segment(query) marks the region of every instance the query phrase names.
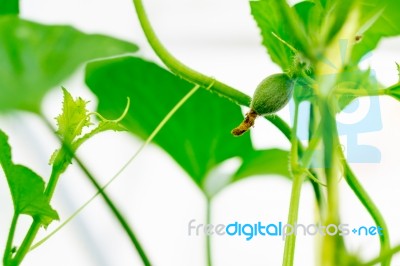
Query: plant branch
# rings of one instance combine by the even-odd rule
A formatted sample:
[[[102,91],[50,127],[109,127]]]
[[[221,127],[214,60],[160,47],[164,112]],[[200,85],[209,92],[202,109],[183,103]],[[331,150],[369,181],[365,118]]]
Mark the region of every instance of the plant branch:
[[[9,265],[10,261],[12,257],[12,245],[15,233],[16,226],[18,221],[19,216],[20,215],[15,212],[13,215],[12,221],[11,224],[9,231],[8,237],[4,254],[3,261],[4,265]]]
[[[60,176],[65,170],[68,165],[69,159],[71,155],[71,151],[67,149],[67,146],[63,144],[61,149],[57,156],[58,157],[63,159],[53,165],[52,170],[49,181],[45,189],[44,194],[49,202],[51,201],[54,191]],[[19,265],[23,259],[29,251],[32,244],[40,228],[43,224],[39,216],[33,218],[33,221],[26,235],[12,262],[12,265]]]
[[[143,4],[141,0],[133,0],[134,5],[142,28],[149,43],[157,55],[172,72],[190,82],[206,88],[207,87],[214,82],[214,85],[209,89],[235,102],[240,105],[244,105],[249,106],[251,100],[249,96],[221,82],[214,80],[214,78],[209,77],[194,70],[185,65],[175,58],[164,46],[159,40],[154,31],[147,17]]]
[[[40,228],[42,223],[41,222],[39,217],[34,217],[33,221],[20,247],[19,247],[15,256],[12,260],[10,264],[11,265],[20,265],[23,259],[29,251],[30,247]]]
[[[339,224],[339,216],[338,179],[340,172],[340,163],[339,159],[337,131],[336,122],[332,113],[331,101],[327,98],[321,98],[319,103],[321,119],[322,130],[323,149],[324,169],[327,182],[327,211],[326,216],[324,219],[324,225],[335,224]],[[322,257],[321,265],[338,265],[343,258],[340,256],[346,255],[344,246],[342,237],[338,235],[332,236],[326,234],[323,238]]]
[[[373,219],[376,225],[382,228],[383,234],[379,235],[380,241],[380,254],[383,255],[386,251],[390,249],[390,241],[388,228],[384,219],[378,208],[374,203],[368,194],[359,182],[356,177],[352,170],[346,161],[343,158],[343,164],[345,172],[345,179],[347,183],[356,195],[360,201],[367,210]],[[382,263],[382,266],[390,265],[390,257]]]
[[[298,142],[296,134],[297,130],[298,118],[298,111],[299,113],[298,103],[295,103],[295,112],[293,128],[293,133],[291,139],[290,167],[293,180],[292,184],[292,188],[290,202],[288,220],[287,224],[291,225],[293,226],[296,222],[297,224],[299,206],[302,184],[305,177],[305,174],[300,171],[299,172],[298,150]],[[283,266],[292,266],[294,262],[294,255],[296,239],[296,234],[291,234],[286,237],[285,242],[283,260]]]
[[[84,164],[77,154],[72,155],[78,165],[85,175],[100,194],[103,199],[115,217],[118,221],[133,245],[136,249],[143,262],[145,266],[151,265],[147,255],[133,230],[121,212],[112,200],[108,195],[102,188],[100,184],[95,177]],[[42,120],[46,125],[50,131],[54,133],[55,131],[53,127],[50,122],[46,119],[44,115],[41,115]],[[60,137],[56,134],[54,134],[62,145],[64,145]]]
[[[348,94],[356,96],[379,96],[386,95],[386,89],[381,89],[373,91],[361,90],[345,89],[345,88],[343,89],[337,89],[334,91],[336,95],[337,94],[341,95]]]
[[[390,261],[391,257],[397,253],[399,253],[400,251],[400,244],[392,249],[387,250],[381,254],[376,258],[370,261],[360,265],[365,266],[373,266],[381,262],[383,263],[385,260]]]

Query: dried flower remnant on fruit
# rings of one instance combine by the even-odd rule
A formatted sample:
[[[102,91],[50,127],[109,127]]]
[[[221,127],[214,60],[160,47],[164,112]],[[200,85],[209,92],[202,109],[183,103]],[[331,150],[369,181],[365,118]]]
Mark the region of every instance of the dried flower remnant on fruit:
[[[231,133],[235,136],[240,136],[246,132],[250,128],[254,125],[255,120],[258,115],[255,111],[251,109],[246,115],[244,120],[239,126],[234,129],[233,129]]]
[[[240,136],[250,129],[254,124],[255,120],[257,116],[261,116],[273,114],[280,110],[287,104],[289,100],[292,95],[294,84],[293,80],[286,74],[282,73],[272,75],[266,78],[258,85],[256,89],[250,106],[251,110],[247,113],[243,122],[237,127],[230,132],[235,136]]]

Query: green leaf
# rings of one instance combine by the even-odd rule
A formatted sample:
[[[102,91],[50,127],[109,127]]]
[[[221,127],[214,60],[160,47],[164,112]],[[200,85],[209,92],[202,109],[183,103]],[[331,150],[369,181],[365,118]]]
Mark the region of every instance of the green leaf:
[[[250,155],[244,158],[243,162],[241,166],[233,176],[233,182],[246,178],[250,176],[261,175],[279,175],[285,177],[291,178],[291,176],[288,168],[289,162],[289,152],[284,150],[278,149],[269,149],[267,150],[263,150],[255,151]]]
[[[56,117],[58,128],[56,132],[63,141],[63,147],[71,149],[71,153],[75,152],[85,141],[97,134],[108,130],[119,131],[125,131],[126,129],[119,123],[125,116],[129,107],[129,102],[123,114],[116,120],[108,120],[99,114],[95,113],[90,113],[86,106],[88,102],[78,96],[75,100],[65,88],[62,88],[63,92],[63,102],[62,113]],[[59,154],[61,150],[57,149],[52,155],[48,164],[54,164],[58,162],[63,165],[60,169],[65,168],[70,162],[71,156],[68,156],[68,152]],[[89,127],[94,124],[91,121],[90,115],[95,114],[99,116],[101,120],[97,126],[88,133],[81,136],[85,127]]]
[[[207,176],[204,182],[203,189],[208,198],[212,198],[224,188],[233,183],[246,178],[263,175],[277,175],[292,179],[288,169],[289,161],[289,152],[279,149],[268,149],[266,150],[254,150],[241,160],[242,162],[239,168],[235,169],[231,172],[226,171],[223,164],[216,167]]]
[[[40,113],[40,104],[43,97],[50,89],[59,84],[75,71],[83,62],[97,58],[117,55],[123,53],[136,52],[138,47],[133,44],[106,36],[94,34],[85,34],[69,26],[48,26],[23,20],[13,16],[1,16],[0,22],[0,112],[17,109]]]
[[[58,127],[57,133],[67,144],[71,144],[74,139],[81,134],[84,127],[89,127],[91,124],[90,119],[89,112],[86,107],[86,105],[88,102],[79,97],[74,100],[70,93],[63,87],[63,93],[64,97],[63,104],[62,113],[56,118]]]
[[[388,95],[394,98],[399,101],[400,101],[400,83],[395,86],[390,87],[390,88],[385,91],[387,95]]]
[[[334,38],[346,25],[345,25],[351,14],[357,7],[357,1],[340,0],[336,0],[331,2],[329,7],[324,13],[320,14],[325,20],[320,24],[326,23],[327,32],[324,37],[324,45],[329,44]],[[309,34],[313,34],[311,31]]]
[[[396,0],[361,0],[361,23],[368,23],[371,19],[375,21],[362,35],[361,41],[355,45],[352,54],[352,63],[358,63],[363,56],[369,52],[375,49],[382,38],[396,36],[400,35],[400,25],[398,22],[398,15],[400,8],[400,1]],[[380,16],[376,19],[373,17],[378,14]]]
[[[296,49],[299,49],[298,45],[295,41],[291,33],[291,29],[284,15],[280,11],[280,7],[277,0],[265,0],[261,1],[250,1],[251,12],[259,28],[260,28],[263,41],[262,42],[267,49],[272,61],[279,65],[284,71],[288,70],[291,66],[294,53],[287,45],[274,36],[274,34],[292,46]]]
[[[252,150],[250,138],[248,134],[238,138],[233,137],[229,132],[244,118],[239,107],[227,100],[204,90],[198,90],[172,117],[155,138],[154,142],[162,148],[188,173],[197,184],[201,187],[206,176],[215,166],[232,157],[246,157]],[[117,116],[120,112],[126,97],[130,97],[132,106],[122,124],[132,133],[142,139],[146,139],[170,110],[194,86],[152,63],[133,57],[124,57],[89,63],[86,70],[86,82],[91,90],[96,94],[99,99],[98,111],[110,117]]]
[[[316,29],[320,26],[322,19],[323,18],[319,15],[323,12],[319,5],[312,1],[304,1],[298,3],[294,5],[294,9],[303,23],[308,32],[312,32],[317,33]],[[309,36],[311,38],[315,38],[317,34],[313,34],[315,35]]]
[[[15,15],[19,14],[19,0],[0,0],[0,15],[4,15],[15,14]]]
[[[34,217],[39,217],[43,225],[47,226],[54,220],[60,219],[57,213],[50,205],[48,200],[44,194],[44,186],[45,184],[42,178],[27,167],[20,165],[15,165],[12,161],[11,148],[8,142],[8,137],[4,132],[0,130],[0,162],[6,176],[11,193],[15,211],[18,214],[25,214]]]
[[[326,9],[331,6],[332,6],[332,2],[335,0],[319,0],[320,3],[323,8]]]
[[[236,180],[258,174],[277,174],[288,176],[288,152],[276,149],[259,151],[254,151],[248,134],[239,138],[231,136],[230,131],[243,117],[238,106],[223,98],[204,90],[199,90],[176,112],[155,138],[154,142],[167,152],[192,178],[196,183],[210,198]],[[115,116],[122,111],[121,107],[127,96],[132,99],[132,106],[122,124],[132,133],[142,139],[146,139],[175,104],[194,86],[152,63],[133,57],[123,57],[93,62],[88,65],[86,71],[86,83],[99,99],[98,110],[108,116]],[[222,163],[231,158],[241,158],[243,164],[235,175],[222,176],[218,170]]]

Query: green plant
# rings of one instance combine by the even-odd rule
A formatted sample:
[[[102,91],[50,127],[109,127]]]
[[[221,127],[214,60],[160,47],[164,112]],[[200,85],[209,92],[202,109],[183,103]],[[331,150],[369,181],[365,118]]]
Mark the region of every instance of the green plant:
[[[167,51],[155,34],[147,17],[141,0],[133,0],[141,25],[150,45],[170,71],[136,56],[128,55],[94,61],[86,64],[85,77],[86,84],[99,100],[98,110],[102,115],[88,112],[84,99],[75,99],[64,89],[63,113],[57,117],[58,127],[56,133],[60,139],[61,146],[53,155],[50,161],[52,173],[46,186],[42,178],[26,167],[13,163],[7,135],[0,130],[0,161],[11,191],[15,212],[11,224],[3,261],[5,265],[18,265],[30,250],[42,244],[92,201],[97,195],[101,195],[125,231],[146,266],[152,263],[131,227],[104,190],[115,179],[149,142],[153,141],[176,161],[205,196],[207,208],[206,221],[211,222],[212,200],[221,190],[233,183],[257,174],[277,174],[292,179],[288,224],[293,225],[297,223],[302,185],[308,179],[312,184],[322,225],[340,224],[338,183],[342,176],[376,223],[386,233],[380,236],[380,255],[364,265],[380,264],[389,265],[392,256],[399,251],[399,247],[391,248],[388,229],[379,209],[357,179],[339,147],[336,115],[358,97],[388,95],[400,100],[400,83],[385,89],[377,86],[369,70],[361,70],[358,63],[365,54],[374,50],[381,39],[400,35],[400,24],[396,22],[400,2],[396,0],[359,0],[355,1],[335,0],[302,1],[290,7],[285,0],[263,0],[250,2],[251,12],[260,29],[264,45],[273,61],[281,67],[284,74],[267,78],[256,91],[252,104],[249,96],[215,79],[200,73],[184,65]],[[37,114],[53,130],[40,109],[42,99],[50,88],[57,85],[68,76],[82,63],[97,58],[137,52],[136,45],[105,36],[84,34],[70,27],[41,25],[18,18],[19,9],[18,1],[8,0],[0,2],[0,54],[4,59],[0,73],[0,112],[22,110]],[[126,131],[146,141],[125,165],[105,186],[101,186],[77,156],[75,152],[82,143],[94,135],[107,130]],[[50,204],[58,179],[74,158],[99,192],[46,238],[33,245],[37,232],[60,217]],[[263,116],[280,130],[291,143],[290,151],[275,149],[254,150],[249,133],[237,139],[229,131],[243,118],[239,105],[251,108],[242,126],[232,133],[240,135],[253,125],[256,116]],[[362,259],[347,250],[343,236],[325,236],[321,240],[320,265],[362,265]],[[223,162],[237,156],[243,161],[238,170],[227,180],[217,180],[209,173]],[[311,104],[308,126],[310,134],[307,146],[298,141],[299,107],[304,101]],[[30,215],[33,222],[22,243],[14,247],[14,232],[20,215]],[[282,265],[294,265],[296,234],[286,236]],[[294,102],[294,122],[291,128],[275,113],[293,96]],[[89,133],[83,134],[83,128],[91,126],[90,115],[96,115],[101,121]],[[207,265],[212,265],[211,242],[208,236],[206,243]],[[127,96],[132,102],[124,109]],[[116,120],[108,120],[102,117],[121,117]],[[45,49],[45,42],[54,49]],[[160,105],[155,99],[164,99]],[[16,33],[25,31],[22,36]]]

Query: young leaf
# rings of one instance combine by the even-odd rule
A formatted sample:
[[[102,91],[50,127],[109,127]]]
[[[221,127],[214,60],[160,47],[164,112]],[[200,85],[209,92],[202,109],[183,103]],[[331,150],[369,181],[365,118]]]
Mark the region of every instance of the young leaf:
[[[15,165],[12,161],[11,148],[8,142],[8,137],[4,132],[0,130],[0,164],[1,164],[7,179],[8,184],[10,189],[15,211],[18,214],[24,214],[32,216],[34,218],[39,218],[44,226],[48,226],[53,220],[58,220],[59,217],[56,211],[50,206],[49,201],[44,194],[44,183],[43,179],[27,167],[20,165]]]
[[[106,36],[94,34],[85,34],[69,26],[49,26],[23,20],[13,16],[0,16],[0,112],[15,109],[30,111],[39,113],[41,101],[46,92],[64,80],[83,63],[96,58],[112,56],[124,53],[130,53],[138,50],[136,45]]]
[[[63,102],[62,113],[56,117],[58,129],[56,133],[59,135],[64,144],[64,148],[69,148],[72,153],[76,151],[81,144],[90,138],[99,133],[110,130],[117,131],[125,131],[126,129],[119,123],[125,116],[129,107],[129,102],[123,114],[116,120],[107,120],[99,114],[97,114],[101,119],[100,123],[88,133],[82,136],[83,129],[92,125],[89,111],[86,106],[88,102],[79,97],[74,99],[68,91],[64,88],[62,88],[63,92]],[[61,150],[57,149],[52,155],[48,164],[54,164],[59,159],[61,160],[61,164],[66,166],[70,161],[71,158],[65,154],[59,154]]]
[[[71,144],[73,140],[81,134],[84,127],[88,127],[91,125],[90,120],[89,112],[86,108],[86,105],[88,102],[79,97],[75,101],[69,92],[63,87],[63,93],[64,97],[63,104],[62,113],[56,118],[58,127],[57,133],[67,144]]]
[[[18,15],[19,13],[19,0],[0,0],[0,15]]]

